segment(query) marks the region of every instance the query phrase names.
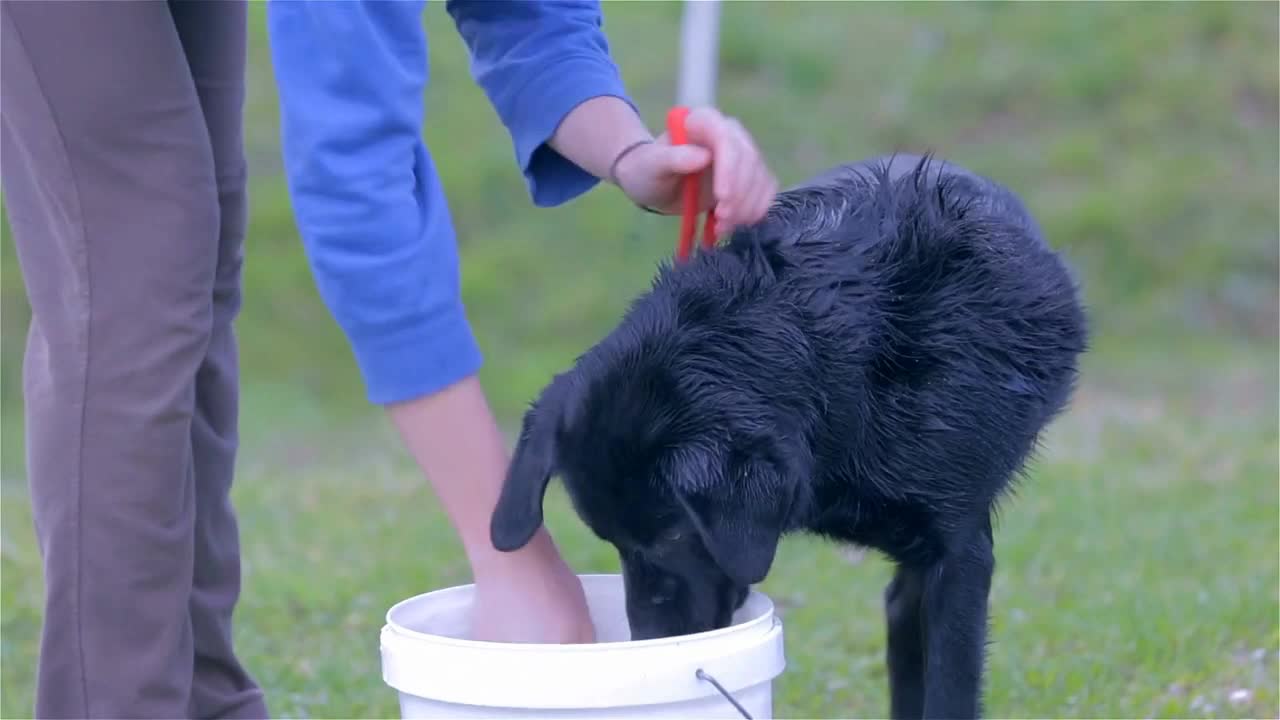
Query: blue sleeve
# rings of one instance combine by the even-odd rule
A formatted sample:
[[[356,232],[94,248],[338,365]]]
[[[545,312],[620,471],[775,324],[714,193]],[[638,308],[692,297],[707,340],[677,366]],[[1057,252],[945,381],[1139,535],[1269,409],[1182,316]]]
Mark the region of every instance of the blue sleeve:
[[[284,167],[299,232],[321,296],[348,337],[372,403],[391,403],[431,393],[478,371],[482,358],[462,304],[455,231],[437,169],[422,139],[424,95],[428,66],[423,20],[424,0],[367,1],[363,0],[269,0],[267,25],[280,105]],[[512,138],[518,165],[536,205],[562,204],[592,188],[598,181],[546,145],[565,115],[584,100],[603,95],[625,96],[617,68],[609,57],[598,2],[449,0],[448,9],[472,55],[472,70]]]
[[[272,0],[268,7],[268,29],[280,103],[283,161],[298,229],[321,296],[348,337],[372,403],[391,403],[433,392],[478,371],[482,358],[462,305],[454,228],[438,173],[421,137],[427,62],[421,0],[382,2]]]
[[[583,194],[599,181],[546,145],[565,116],[576,106],[596,96],[615,96],[635,106],[628,96],[603,31],[603,17],[599,0],[447,0],[446,6],[470,52],[472,75],[485,93],[513,140],[516,159],[535,205],[556,206]]]

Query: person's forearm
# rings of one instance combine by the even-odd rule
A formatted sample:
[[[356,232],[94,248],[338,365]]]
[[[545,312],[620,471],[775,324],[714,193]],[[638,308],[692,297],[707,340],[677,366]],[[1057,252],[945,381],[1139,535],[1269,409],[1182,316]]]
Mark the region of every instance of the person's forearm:
[[[391,417],[411,453],[428,478],[460,540],[474,574],[480,579],[506,571],[529,555],[547,554],[553,547],[549,536],[544,530],[524,549],[517,553],[501,553],[493,548],[490,538],[490,518],[506,476],[508,457],[506,441],[490,411],[477,377],[472,376],[433,394],[388,406]]]
[[[385,405],[456,529],[478,575],[500,571],[506,559],[489,546],[489,515],[505,479],[506,447],[475,380],[482,358],[460,299],[456,242],[440,179],[421,140],[421,95],[426,79],[415,57],[426,48],[413,3],[328,3],[311,6],[279,0],[268,7],[271,48],[280,82],[286,173],[300,231],[323,298],[349,338],[371,402]],[[307,64],[339,26],[344,41],[331,49],[333,62]],[[374,50],[399,47],[399,56]]]
[[[622,99],[612,96],[599,96],[586,101],[575,107],[564,119],[549,142],[550,146],[571,161],[598,178],[607,179],[611,164],[620,152],[637,141],[654,139],[652,135],[632,106]]]

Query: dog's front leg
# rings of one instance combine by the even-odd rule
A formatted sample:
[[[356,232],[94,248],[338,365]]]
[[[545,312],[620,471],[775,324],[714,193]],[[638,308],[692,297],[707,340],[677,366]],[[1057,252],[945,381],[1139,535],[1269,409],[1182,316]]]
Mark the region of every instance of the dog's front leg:
[[[900,565],[885,592],[884,598],[887,629],[887,650],[886,655],[890,692],[890,717],[894,720],[922,720],[924,708],[925,631],[923,607],[924,575],[920,569]]]
[[[980,717],[982,713],[982,684],[988,623],[988,600],[995,563],[989,524],[956,545],[926,573],[924,592],[927,650],[926,655],[924,717],[951,720]]]

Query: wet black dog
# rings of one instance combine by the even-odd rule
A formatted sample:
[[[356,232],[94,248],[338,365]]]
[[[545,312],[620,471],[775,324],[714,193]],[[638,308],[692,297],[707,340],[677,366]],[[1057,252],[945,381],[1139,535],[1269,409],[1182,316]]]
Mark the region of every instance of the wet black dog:
[[[528,413],[492,526],[494,547],[509,551],[525,544],[542,522],[542,501],[550,476],[560,474],[582,520],[620,551],[633,639],[669,636],[726,626],[751,585],[766,578],[782,534],[808,532],[881,550],[898,565],[885,597],[892,716],[960,718],[980,715],[990,586],[995,563],[991,520],[997,501],[1022,472],[1042,430],[1069,402],[1088,337],[1075,281],[1017,197],[994,182],[929,158],[898,157],[844,166],[780,195],[765,221],[738,231],[720,248],[663,271],[613,332],[549,384]]]

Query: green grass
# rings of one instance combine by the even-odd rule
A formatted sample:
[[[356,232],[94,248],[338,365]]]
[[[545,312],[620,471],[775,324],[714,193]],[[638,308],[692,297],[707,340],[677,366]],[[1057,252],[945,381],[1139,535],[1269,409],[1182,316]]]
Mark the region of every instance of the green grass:
[[[835,163],[895,149],[933,150],[1017,187],[1084,279],[1097,339],[1077,403],[1054,429],[1028,481],[1000,518],[989,714],[1010,717],[1278,717],[1277,535],[1277,305],[1278,6],[1264,3],[781,3],[725,4],[721,104],[748,123],[785,184]],[[346,343],[318,299],[295,235],[280,176],[274,91],[256,4],[247,140],[255,176],[241,336],[244,356],[244,447],[235,497],[245,535],[246,587],[236,626],[240,648],[280,716],[371,717],[395,714],[394,695],[379,679],[376,632],[386,606],[410,594],[466,580],[466,566],[433,498],[375,411],[366,406]],[[529,208],[506,136],[467,74],[465,53],[442,9],[434,5],[427,17],[433,43],[428,137],[448,185],[462,237],[465,296],[488,360],[483,376],[497,411],[508,424],[546,380],[610,327],[674,242],[675,223],[641,214],[607,191],[553,211]],[[784,607],[790,668],[778,683],[777,714],[789,717],[884,716],[886,709],[880,593],[889,576],[885,562],[799,538],[787,541],[765,589]],[[40,617],[40,574],[21,459],[19,363],[27,313],[10,241],[3,245],[0,398],[4,402],[0,524],[0,716],[28,717]],[[607,3],[607,24],[630,85],[655,127],[673,94],[677,3]],[[552,494],[548,520],[576,569],[615,571],[617,559],[571,515],[558,488]],[[1228,700],[1239,688],[1250,692],[1241,705]]]

